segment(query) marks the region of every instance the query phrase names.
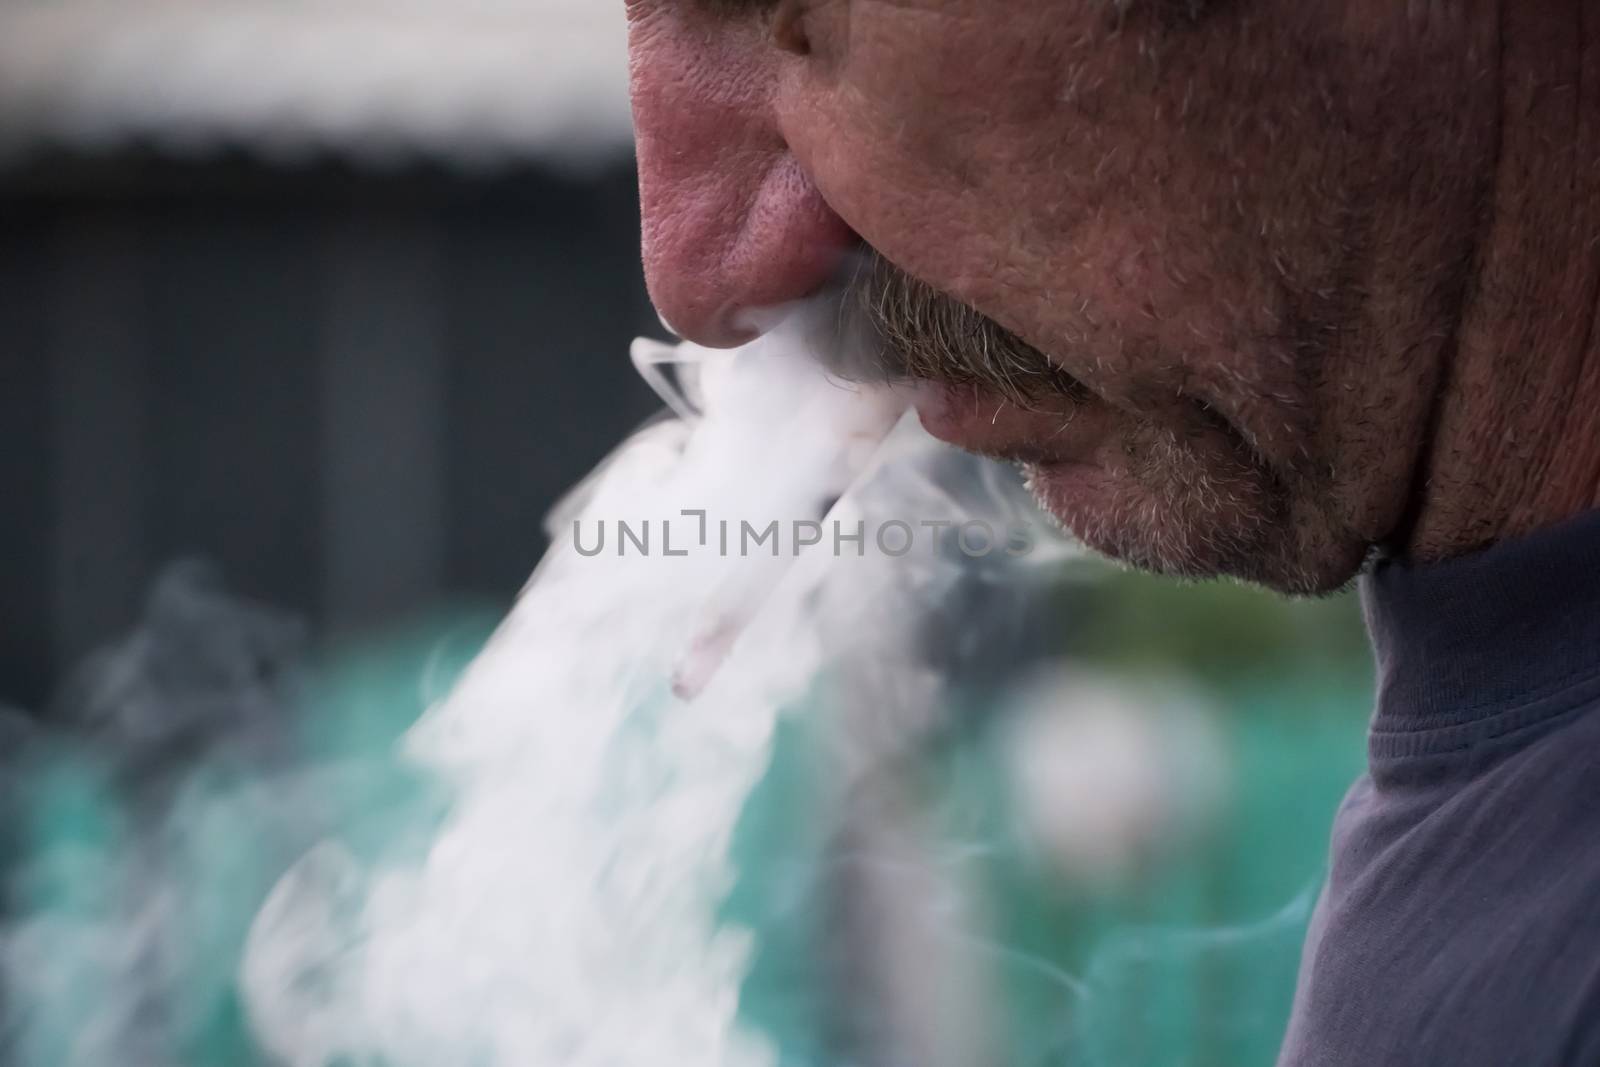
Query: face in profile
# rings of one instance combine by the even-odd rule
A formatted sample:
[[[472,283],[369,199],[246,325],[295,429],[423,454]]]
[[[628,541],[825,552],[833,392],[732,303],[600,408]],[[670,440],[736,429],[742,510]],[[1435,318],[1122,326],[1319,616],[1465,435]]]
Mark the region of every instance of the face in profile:
[[[1336,589],[1407,522],[1439,377],[1468,275],[1474,226],[1494,150],[1484,87],[1492,4],[1310,0],[628,0],[646,268],[653,299],[678,332],[707,345],[740,343],[751,311],[802,298],[845,272],[850,307],[874,329],[885,370],[909,383],[926,428],[954,444],[1022,462],[1042,503],[1090,547],[1134,565],[1181,576],[1232,575],[1296,593]]]

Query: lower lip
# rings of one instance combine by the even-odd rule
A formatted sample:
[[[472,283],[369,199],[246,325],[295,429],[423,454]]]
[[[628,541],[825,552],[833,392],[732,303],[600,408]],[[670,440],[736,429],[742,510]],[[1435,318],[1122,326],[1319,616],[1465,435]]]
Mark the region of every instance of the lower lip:
[[[1106,435],[1109,410],[1097,404],[1063,402],[1044,410],[1024,409],[973,387],[918,383],[911,397],[924,428],[931,436],[968,451],[1026,464],[1046,473],[1059,468],[1088,464]]]

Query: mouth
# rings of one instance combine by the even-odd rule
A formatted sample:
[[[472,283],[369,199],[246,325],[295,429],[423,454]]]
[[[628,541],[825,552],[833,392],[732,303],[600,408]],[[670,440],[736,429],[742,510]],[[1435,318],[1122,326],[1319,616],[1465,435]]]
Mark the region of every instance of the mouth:
[[[975,384],[954,384],[922,380],[909,383],[908,388],[924,429],[936,438],[964,450],[1044,472],[1091,465],[1111,432],[1112,410],[1090,398],[1064,395],[1024,406]]]
[[[1110,410],[1081,381],[1067,373],[1047,355],[976,308],[915,277],[869,249],[870,260],[852,278],[847,306],[865,323],[870,351],[869,372],[905,387],[928,433],[964,450],[1041,469],[1088,462],[1105,437]]]

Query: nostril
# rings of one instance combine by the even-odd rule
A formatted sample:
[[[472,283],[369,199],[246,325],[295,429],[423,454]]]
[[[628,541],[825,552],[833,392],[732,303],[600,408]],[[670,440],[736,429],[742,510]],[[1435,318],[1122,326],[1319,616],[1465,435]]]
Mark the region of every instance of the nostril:
[[[769,331],[787,317],[795,305],[836,284],[859,241],[846,226],[812,225],[782,241],[753,240],[746,255],[753,261],[735,269],[744,274],[743,284],[734,284],[731,301],[723,308],[722,329],[741,344]]]
[[[635,30],[635,47],[651,49],[651,62],[634,64],[633,91],[646,272],[651,295],[662,316],[683,338],[725,348],[748,340],[764,327],[762,312],[801,300],[826,285],[856,242],[855,234],[828,205],[787,146],[773,111],[774,48],[741,51],[665,15],[652,36]],[[793,24],[779,29],[790,47],[804,46],[801,5],[779,0],[774,15]]]
[[[732,347],[752,340],[781,320],[785,308],[818,292],[835,279],[860,242],[855,233],[829,206],[787,153],[741,183],[735,175],[710,183],[659,190],[645,224],[645,257],[651,292],[662,318],[683,338],[711,347]]]
[[[782,50],[801,57],[809,55],[811,51],[810,41],[805,29],[802,0],[782,0],[778,9],[773,15],[771,32],[773,43]]]
[[[791,157],[785,157],[767,176],[726,265],[733,276],[729,294],[730,325],[745,331],[771,325],[762,313],[807,298],[828,285],[858,245],[859,237],[831,208]]]

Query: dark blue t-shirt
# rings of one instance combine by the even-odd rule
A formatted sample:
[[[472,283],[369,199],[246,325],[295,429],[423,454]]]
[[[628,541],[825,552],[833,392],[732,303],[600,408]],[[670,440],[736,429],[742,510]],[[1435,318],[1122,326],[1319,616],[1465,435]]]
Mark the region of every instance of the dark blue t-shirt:
[[[1369,744],[1370,772],[1354,785],[1335,819],[1329,879],[1311,924],[1280,1067],[1529,1067],[1600,1064],[1600,513],[1591,513],[1523,539],[1451,562],[1421,567],[1382,562],[1363,582],[1363,601],[1378,663],[1379,693]]]

